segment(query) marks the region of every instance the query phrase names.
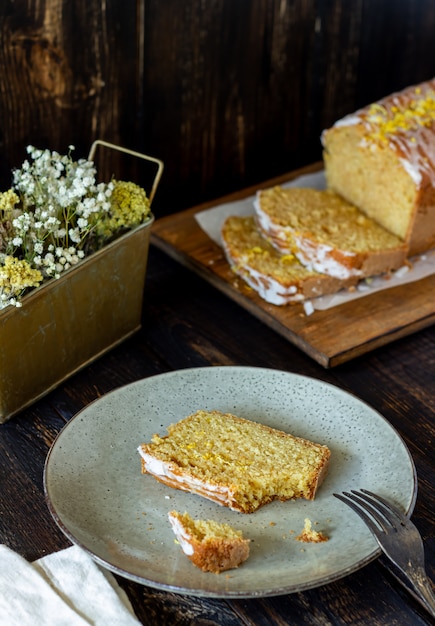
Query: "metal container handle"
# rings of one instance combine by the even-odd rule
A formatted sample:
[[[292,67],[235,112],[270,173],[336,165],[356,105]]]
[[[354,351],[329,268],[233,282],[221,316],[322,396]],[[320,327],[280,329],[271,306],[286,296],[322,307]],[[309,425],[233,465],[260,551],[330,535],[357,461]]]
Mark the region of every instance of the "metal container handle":
[[[107,142],[102,140],[95,140],[92,145],[89,152],[88,160],[93,161],[96,149],[98,145],[128,154],[135,157],[154,163],[158,166],[156,174],[154,178],[149,198],[150,204],[151,204],[162,175],[164,165],[162,161],[159,159],[113,144]]]

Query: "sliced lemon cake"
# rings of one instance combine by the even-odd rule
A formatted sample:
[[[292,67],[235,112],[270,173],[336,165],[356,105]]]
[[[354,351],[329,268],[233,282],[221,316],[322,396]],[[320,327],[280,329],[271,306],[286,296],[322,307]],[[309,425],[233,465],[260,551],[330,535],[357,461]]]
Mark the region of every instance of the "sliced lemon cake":
[[[303,266],[298,260],[294,254],[281,254],[258,232],[254,216],[245,217],[231,216],[226,219],[222,228],[222,245],[228,261],[233,271],[239,276],[266,301],[275,305],[283,305],[337,292],[343,288],[356,285],[357,279],[351,279],[343,280],[310,270]]]
[[[249,540],[244,538],[242,532],[225,523],[221,523],[211,520],[194,519],[186,512],[182,514],[176,511],[169,511],[168,516],[173,531],[185,555],[198,567],[204,571],[216,573],[239,567],[249,556]]]
[[[298,498],[313,499],[327,471],[331,452],[327,447],[250,420],[219,411],[200,410],[167,428],[167,436],[154,435],[150,443],[142,443],[138,449],[142,464],[142,470],[168,486],[195,493],[236,511],[250,513],[273,500],[286,500]]]
[[[278,186],[257,192],[255,204],[257,222],[261,231],[282,254],[294,253],[300,262],[309,269],[341,279],[353,277],[361,278],[384,273],[400,268],[406,261],[406,245],[395,235],[391,233],[332,191],[307,188],[285,188]]]

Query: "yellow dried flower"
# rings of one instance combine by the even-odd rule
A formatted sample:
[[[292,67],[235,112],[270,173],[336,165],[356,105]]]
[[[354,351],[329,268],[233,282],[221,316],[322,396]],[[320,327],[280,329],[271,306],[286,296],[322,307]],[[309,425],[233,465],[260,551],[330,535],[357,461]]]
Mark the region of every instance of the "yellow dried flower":
[[[142,223],[150,213],[150,202],[144,189],[132,182],[119,181],[113,180],[114,188],[110,199],[111,203],[111,207],[107,217],[103,218],[96,228],[98,235],[109,236],[124,228],[131,228]]]
[[[20,296],[25,289],[39,286],[43,279],[43,277],[40,271],[32,268],[26,260],[21,260],[9,255],[4,258],[4,264],[0,268],[0,295],[4,297],[8,300]]]
[[[18,195],[11,189],[4,192],[0,192],[0,211],[4,212],[4,216],[6,219],[8,218],[19,201]]]

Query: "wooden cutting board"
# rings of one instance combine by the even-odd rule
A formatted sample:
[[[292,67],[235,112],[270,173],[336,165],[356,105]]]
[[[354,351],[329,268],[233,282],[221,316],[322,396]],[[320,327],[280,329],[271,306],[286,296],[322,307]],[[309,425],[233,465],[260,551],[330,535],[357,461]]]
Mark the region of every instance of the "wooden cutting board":
[[[319,171],[322,167],[321,162],[313,165],[208,203],[156,220],[151,233],[151,242],[173,258],[194,271],[325,367],[333,367],[435,323],[435,274],[418,281],[371,294],[324,311],[316,311],[310,316],[305,315],[302,304],[279,306],[268,304],[231,271],[221,248],[208,237],[195,220],[195,215],[200,211],[228,202],[233,202],[254,195],[257,189],[284,183],[302,175]]]

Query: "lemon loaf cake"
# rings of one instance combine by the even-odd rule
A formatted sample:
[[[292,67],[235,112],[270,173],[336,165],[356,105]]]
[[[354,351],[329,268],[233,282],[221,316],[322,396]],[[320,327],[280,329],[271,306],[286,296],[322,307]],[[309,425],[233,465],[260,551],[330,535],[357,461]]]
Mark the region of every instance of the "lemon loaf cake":
[[[435,78],[419,85],[406,88],[339,120],[322,134],[325,170],[328,187],[337,192],[387,229],[405,241],[410,255],[425,251],[435,246]]]
[[[225,523],[221,523],[211,520],[195,520],[186,512],[182,514],[175,511],[169,511],[168,516],[173,531],[185,555],[198,567],[204,571],[216,573],[239,567],[249,556],[249,540],[244,538],[242,532]]]
[[[294,253],[300,262],[309,269],[341,279],[353,277],[362,278],[384,273],[402,267],[406,260],[406,245],[396,236],[389,232],[332,191],[298,187],[286,188],[277,186],[258,192],[255,201],[255,209],[258,225],[262,232],[282,254]]]
[[[251,514],[261,506],[276,499],[283,500],[299,498],[314,499],[317,490],[324,477],[328,467],[330,452],[327,447],[234,415],[217,411],[201,410],[168,427],[166,436],[153,435],[151,442],[140,445],[138,449],[142,463],[142,470],[168,486],[198,494],[233,510]]]
[[[255,218],[251,216],[245,217],[231,216],[226,219],[222,228],[222,244],[227,259],[233,271],[239,276],[266,301],[275,305],[283,305],[337,292],[343,288],[356,285],[357,279],[351,279],[343,280],[310,270],[303,266],[293,254],[281,254],[261,235],[256,226]]]

